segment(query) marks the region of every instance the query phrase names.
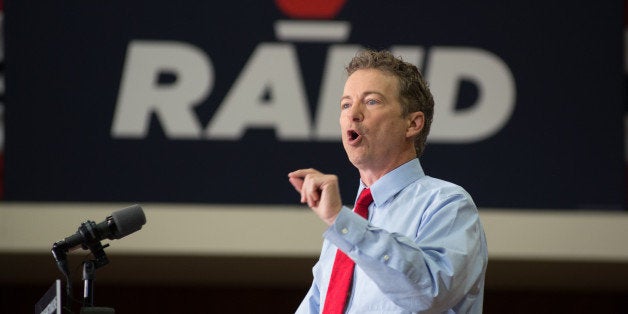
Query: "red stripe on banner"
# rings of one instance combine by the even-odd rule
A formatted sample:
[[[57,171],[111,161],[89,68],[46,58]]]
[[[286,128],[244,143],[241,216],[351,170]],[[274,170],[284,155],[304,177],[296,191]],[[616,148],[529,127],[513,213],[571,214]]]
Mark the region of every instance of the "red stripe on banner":
[[[292,18],[327,19],[332,19],[337,15],[344,5],[346,0],[275,0],[275,2],[278,7],[283,13]]]

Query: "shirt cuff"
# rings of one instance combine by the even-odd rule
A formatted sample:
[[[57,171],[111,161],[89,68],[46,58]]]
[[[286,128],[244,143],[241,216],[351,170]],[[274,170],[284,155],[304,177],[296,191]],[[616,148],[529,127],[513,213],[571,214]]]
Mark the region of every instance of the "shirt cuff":
[[[346,254],[349,255],[359,243],[363,241],[368,227],[368,221],[357,214],[344,205],[336,218],[335,222],[324,232],[323,237],[340,249]]]

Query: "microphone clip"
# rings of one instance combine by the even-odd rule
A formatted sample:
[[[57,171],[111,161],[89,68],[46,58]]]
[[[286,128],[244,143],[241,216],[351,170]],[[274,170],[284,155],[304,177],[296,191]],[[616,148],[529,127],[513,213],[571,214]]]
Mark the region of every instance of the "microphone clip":
[[[107,265],[109,261],[104,250],[109,244],[102,245],[98,239],[100,238],[98,234],[97,226],[94,221],[88,220],[80,225],[78,232],[83,235],[85,241],[81,245],[83,249],[90,250],[95,259],[93,261],[94,265],[94,269]]]

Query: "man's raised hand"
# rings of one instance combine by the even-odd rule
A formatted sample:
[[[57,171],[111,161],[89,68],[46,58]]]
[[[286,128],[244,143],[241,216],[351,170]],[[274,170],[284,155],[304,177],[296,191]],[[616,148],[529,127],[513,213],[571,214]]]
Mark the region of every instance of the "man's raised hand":
[[[301,196],[300,203],[307,203],[310,208],[325,222],[329,225],[333,224],[342,206],[337,176],[328,174],[324,174],[314,169],[299,169],[288,174],[289,181]]]

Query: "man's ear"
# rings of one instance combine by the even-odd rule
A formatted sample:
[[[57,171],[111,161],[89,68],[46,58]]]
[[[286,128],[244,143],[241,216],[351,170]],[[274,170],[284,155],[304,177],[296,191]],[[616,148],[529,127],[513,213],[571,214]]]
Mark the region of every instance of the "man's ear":
[[[420,111],[416,112],[409,113],[407,119],[408,125],[406,133],[406,137],[414,137],[418,135],[424,127],[425,119],[424,113]]]

